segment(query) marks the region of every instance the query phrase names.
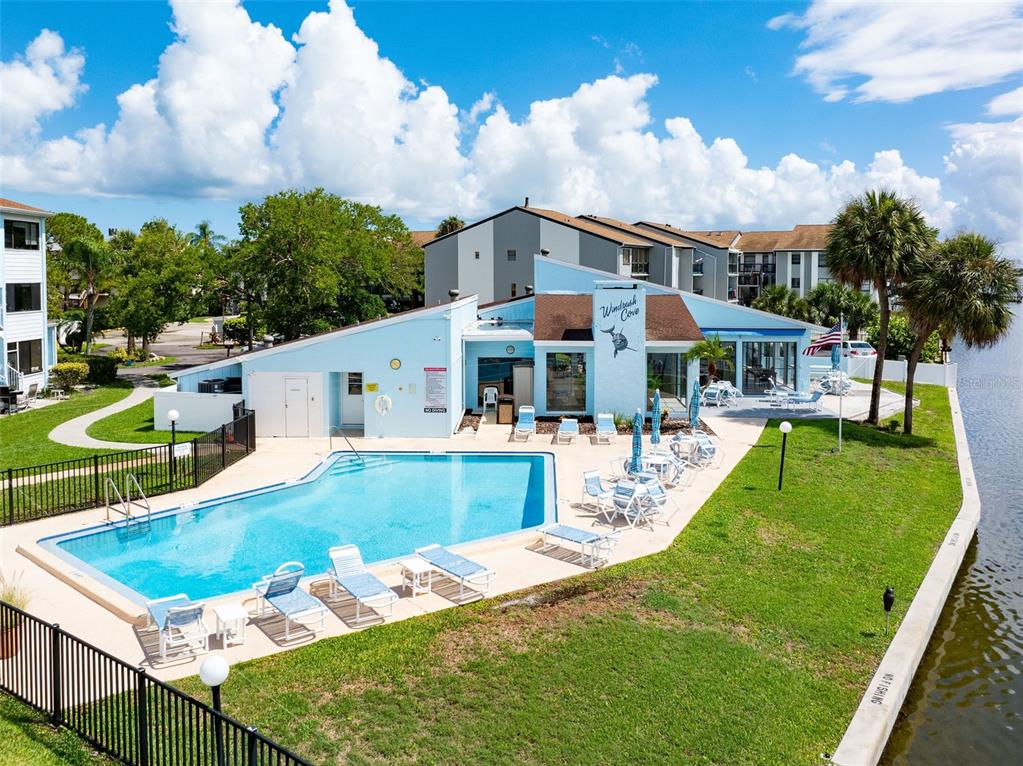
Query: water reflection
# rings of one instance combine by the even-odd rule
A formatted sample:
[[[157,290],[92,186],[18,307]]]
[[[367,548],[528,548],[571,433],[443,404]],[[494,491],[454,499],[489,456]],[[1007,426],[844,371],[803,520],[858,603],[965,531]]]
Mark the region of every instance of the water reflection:
[[[974,765],[1020,763],[1023,759],[1023,322],[1018,313],[1010,336],[995,348],[984,350],[958,350],[953,356],[959,364],[959,394],[982,504],[982,515],[978,530],[914,683],[881,763],[892,765],[934,766],[964,763]]]

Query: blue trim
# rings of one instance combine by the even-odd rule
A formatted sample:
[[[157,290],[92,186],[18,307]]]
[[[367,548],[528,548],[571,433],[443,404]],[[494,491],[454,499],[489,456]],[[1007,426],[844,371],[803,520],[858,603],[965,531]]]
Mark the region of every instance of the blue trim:
[[[701,327],[700,329],[705,335],[709,334],[728,335],[742,335],[772,337],[783,337],[802,338],[806,333],[805,329],[794,328],[790,329],[744,328],[725,328]]]

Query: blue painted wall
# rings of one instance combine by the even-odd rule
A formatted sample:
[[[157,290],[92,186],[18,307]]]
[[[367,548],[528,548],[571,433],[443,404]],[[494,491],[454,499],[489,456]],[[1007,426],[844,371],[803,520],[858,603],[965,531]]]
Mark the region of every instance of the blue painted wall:
[[[597,283],[593,292],[594,382],[594,403],[596,411],[632,414],[637,408],[646,411],[646,345],[645,336],[646,290],[637,283],[631,282]]]

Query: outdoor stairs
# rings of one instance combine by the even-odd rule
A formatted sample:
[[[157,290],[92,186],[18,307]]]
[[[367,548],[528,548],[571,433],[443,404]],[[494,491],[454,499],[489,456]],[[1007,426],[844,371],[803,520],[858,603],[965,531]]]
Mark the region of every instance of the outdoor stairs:
[[[390,467],[397,462],[380,455],[374,455],[362,458],[356,455],[344,455],[337,460],[329,470],[329,475],[334,476],[363,471],[362,470]]]

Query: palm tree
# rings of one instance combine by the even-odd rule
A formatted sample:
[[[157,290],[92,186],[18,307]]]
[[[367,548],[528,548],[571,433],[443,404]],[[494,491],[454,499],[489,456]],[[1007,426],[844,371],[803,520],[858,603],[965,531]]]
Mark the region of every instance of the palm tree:
[[[196,231],[191,234],[189,238],[190,243],[200,247],[205,251],[211,249],[216,250],[228,240],[224,235],[218,234],[213,230],[210,220],[203,220],[196,226]]]
[[[809,306],[811,319],[819,325],[831,326],[838,323],[840,316],[844,317],[851,339],[857,339],[861,330],[877,318],[878,306],[867,293],[855,288],[850,288],[837,282],[822,282],[809,292],[806,299]]]
[[[877,424],[879,415],[879,405],[892,295],[912,270],[917,260],[931,249],[937,232],[927,226],[922,213],[914,201],[899,197],[890,190],[872,190],[846,204],[835,217],[826,244],[829,269],[841,283],[857,287],[865,281],[871,282],[877,291],[879,311],[879,337],[868,418],[868,422]]]
[[[706,360],[708,364],[708,375],[711,380],[716,379],[717,367],[717,362],[727,358],[733,353],[724,347],[718,334],[697,342],[687,351],[683,355],[683,359],[687,362],[698,359],[702,361]]]
[[[773,285],[763,289],[758,297],[752,301],[752,307],[756,309],[803,321],[807,320],[809,316],[809,307],[806,301],[800,297],[798,293],[784,285]]]
[[[436,237],[441,237],[459,230],[465,227],[465,221],[454,215],[450,215],[441,221],[436,232]]]
[[[914,376],[925,342],[936,331],[949,340],[957,336],[969,347],[993,345],[1009,332],[1013,318],[1010,306],[1020,288],[1020,279],[1014,262],[996,255],[996,243],[976,233],[962,233],[941,243],[922,259],[900,293],[900,299],[914,335],[914,343],[908,359],[905,398],[904,433],[912,434]]]
[[[83,239],[75,239],[65,246],[63,252],[65,262],[78,279],[85,283],[86,311],[85,329],[86,355],[90,354],[92,347],[92,331],[94,320],[94,311],[98,295],[99,285],[109,278],[112,265],[112,253],[107,243],[103,240]]]

